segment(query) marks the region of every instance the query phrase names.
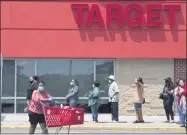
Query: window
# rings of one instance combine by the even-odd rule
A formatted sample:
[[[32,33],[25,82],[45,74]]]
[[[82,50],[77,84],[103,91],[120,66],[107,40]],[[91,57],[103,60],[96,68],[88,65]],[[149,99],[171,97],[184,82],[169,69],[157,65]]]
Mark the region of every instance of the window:
[[[104,97],[108,97],[108,82],[106,80],[107,77],[109,77],[109,75],[114,75],[114,61],[112,60],[96,60],[96,80],[97,80],[101,83],[100,87],[101,91],[101,96]]]
[[[37,64],[37,74],[40,78],[40,80],[42,80],[46,83],[45,88],[51,95],[51,96],[56,97],[65,97],[67,94],[69,87],[69,83],[71,78],[70,77],[70,60],[54,59],[49,59],[45,60],[36,60]]]
[[[77,79],[79,83],[79,97],[84,97],[86,93],[89,93],[87,92],[93,88],[91,87],[94,80],[94,64],[93,60],[72,60],[71,69],[71,73],[72,79]]]
[[[5,97],[14,97],[15,85],[15,61],[13,60],[5,60],[3,64],[3,69],[2,84],[2,96]]]
[[[20,97],[26,97],[27,89],[29,85],[29,77],[35,75],[35,60],[18,60],[16,61],[17,67],[17,96]]]
[[[12,99],[2,99],[2,113],[13,113],[14,111],[14,100]]]

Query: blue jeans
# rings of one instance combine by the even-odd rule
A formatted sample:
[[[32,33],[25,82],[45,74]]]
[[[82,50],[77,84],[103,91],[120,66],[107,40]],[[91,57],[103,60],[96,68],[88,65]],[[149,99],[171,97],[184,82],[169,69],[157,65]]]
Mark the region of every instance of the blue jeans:
[[[71,108],[72,107],[76,107],[77,106],[77,102],[74,100],[70,100],[69,104]]]
[[[94,122],[95,121],[98,122],[98,113],[99,105],[97,104],[93,104],[95,105],[91,105],[92,118]]]
[[[179,107],[178,101],[178,97],[176,97],[176,101],[175,102],[177,109],[179,117],[179,120],[181,125],[185,125],[185,115],[183,113],[183,109],[180,105]]]
[[[185,115],[183,113],[183,108],[180,106],[177,107],[179,114],[180,124],[183,125],[185,125]]]

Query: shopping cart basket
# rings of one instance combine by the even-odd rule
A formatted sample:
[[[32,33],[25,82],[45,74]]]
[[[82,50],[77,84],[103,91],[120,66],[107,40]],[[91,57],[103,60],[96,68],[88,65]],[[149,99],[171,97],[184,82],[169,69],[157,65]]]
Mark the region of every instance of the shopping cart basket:
[[[63,126],[69,126],[68,131],[68,135],[70,131],[70,126],[72,125],[76,125],[83,124],[84,122],[84,109],[75,107],[63,106],[48,106],[43,104],[42,103],[44,112],[47,128],[52,127],[57,127],[56,132],[54,133],[58,134],[60,130],[61,130]]]

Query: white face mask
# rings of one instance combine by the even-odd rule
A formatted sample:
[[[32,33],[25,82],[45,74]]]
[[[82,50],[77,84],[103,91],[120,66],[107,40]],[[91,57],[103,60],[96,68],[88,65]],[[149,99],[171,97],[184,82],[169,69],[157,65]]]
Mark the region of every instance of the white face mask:
[[[112,83],[112,81],[110,80],[107,81],[110,83]]]
[[[179,84],[182,88],[184,86],[184,82],[181,80],[180,79]]]
[[[95,86],[96,85],[92,84],[92,87],[95,88]]]
[[[41,92],[44,91],[44,86],[38,86],[38,90]]]
[[[70,82],[70,85],[73,86],[74,84],[74,82]]]

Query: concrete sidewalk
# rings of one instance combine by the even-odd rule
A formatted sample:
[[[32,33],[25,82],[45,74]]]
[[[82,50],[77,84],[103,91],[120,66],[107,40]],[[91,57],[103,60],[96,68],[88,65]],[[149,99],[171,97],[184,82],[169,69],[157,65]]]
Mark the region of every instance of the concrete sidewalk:
[[[71,126],[71,129],[86,130],[132,130],[161,130],[170,131],[168,130],[177,131],[185,131],[185,129],[180,127],[178,124],[173,123],[163,123],[164,120],[165,122],[165,117],[163,116],[146,116],[144,117],[145,123],[143,124],[133,124],[133,122],[135,119],[135,117],[133,116],[120,116],[119,119],[120,120],[119,123],[110,123],[111,117],[111,115],[109,114],[100,114],[99,117],[99,123],[93,123],[91,122],[92,120],[91,114],[85,114],[84,120],[85,118],[85,123],[82,125]],[[2,114],[2,129],[22,129],[29,128],[28,118],[27,114]],[[175,120],[178,121],[178,117],[175,117]]]

